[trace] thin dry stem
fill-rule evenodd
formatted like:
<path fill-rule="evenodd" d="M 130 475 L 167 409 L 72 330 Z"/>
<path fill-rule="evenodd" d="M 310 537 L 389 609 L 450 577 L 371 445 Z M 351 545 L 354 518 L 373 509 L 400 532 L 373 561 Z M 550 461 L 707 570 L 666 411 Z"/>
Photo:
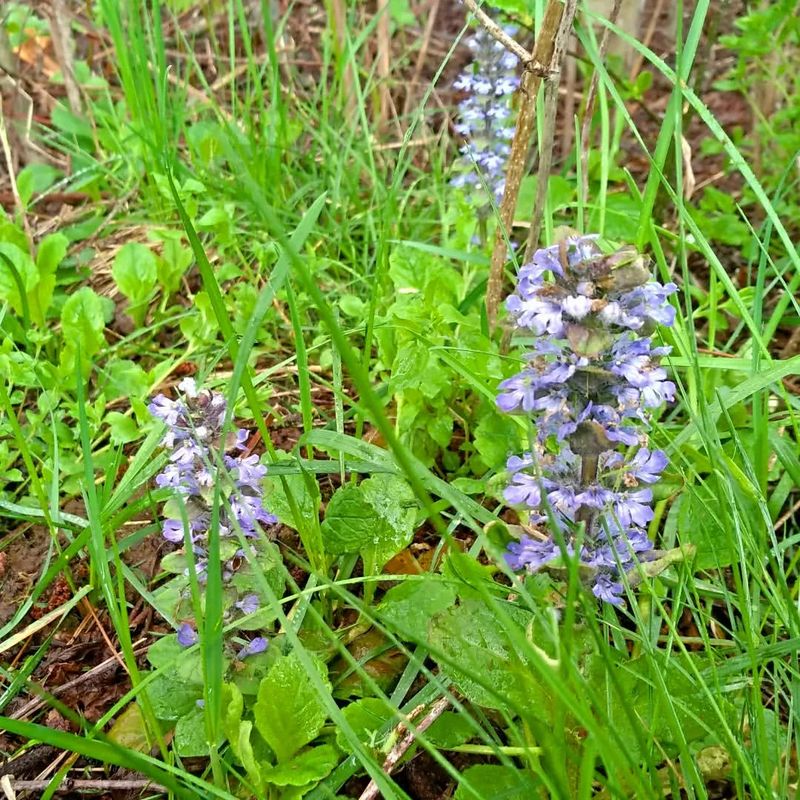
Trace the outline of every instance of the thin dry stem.
<path fill-rule="evenodd" d="M 539 162 L 537 188 L 531 224 L 528 235 L 525 257 L 526 262 L 531 258 L 538 245 L 544 208 L 552 163 L 560 77 L 564 59 L 577 7 L 577 0 L 566 0 L 563 11 L 551 61 L 551 69 L 546 79 L 544 103 L 544 118 L 542 126 L 542 139 L 539 150 Z"/>
<path fill-rule="evenodd" d="M 65 778 L 60 784 L 56 794 L 71 792 L 128 791 L 140 790 L 166 791 L 163 786 L 146 779 L 75 779 Z M 2 787 L 6 792 L 6 797 L 14 797 L 13 791 L 40 791 L 48 789 L 52 783 L 52 779 L 42 780 L 14 780 L 12 776 L 4 776 Z M 9 789 L 13 794 L 8 794 Z"/>
<path fill-rule="evenodd" d="M 51 27 L 53 48 L 56 59 L 61 70 L 63 80 L 69 106 L 72 113 L 78 116 L 82 116 L 82 106 L 80 90 L 75 76 L 71 37 L 70 32 L 71 27 L 69 14 L 65 0 L 50 0 L 48 14 Z"/>
<path fill-rule="evenodd" d="M 437 18 L 440 4 L 440 0 L 432 0 L 428 12 L 428 16 L 422 39 L 415 64 L 414 71 L 411 81 L 408 82 L 403 107 L 402 115 L 404 119 L 410 110 L 412 99 L 415 94 L 412 87 L 416 86 L 420 78 L 425 61 L 427 57 L 432 35 Z"/>
<path fill-rule="evenodd" d="M 535 51 L 533 55 L 507 34 L 503 30 L 496 22 L 483 11 L 474 0 L 464 0 L 465 5 L 471 10 L 480 24 L 488 33 L 505 47 L 516 55 L 524 65 L 527 65 L 536 58 Z"/>
<path fill-rule="evenodd" d="M 588 162 L 590 147 L 590 129 L 599 78 L 599 72 L 595 69 L 588 89 L 581 134 L 582 198 L 588 197 Z M 604 26 L 599 46 L 598 54 L 599 60 L 603 60 L 607 51 L 611 32 L 609 28 Z M 617 21 L 621 8 L 622 0 L 614 0 L 614 4 L 608 19 L 613 25 Z"/>
<path fill-rule="evenodd" d="M 507 251 L 507 234 L 511 229 L 522 179 L 525 173 L 527 157 L 534 128 L 536 109 L 536 98 L 545 70 L 537 69 L 537 65 L 550 65 L 552 60 L 560 27 L 563 6 L 559 0 L 549 0 L 532 54 L 526 58 L 527 66 L 523 74 L 519 95 L 521 102 L 507 167 L 505 188 L 500 208 L 500 217 L 496 230 L 486 294 L 486 310 L 490 331 L 494 330 L 503 285 L 503 272 Z"/>
<path fill-rule="evenodd" d="M 383 766 L 384 771 L 388 776 L 415 740 L 417 735 L 423 732 L 433 724 L 441 715 L 448 706 L 450 701 L 444 696 L 435 702 L 428 713 L 413 729 L 407 730 L 406 734 L 395 745 L 385 759 Z M 373 800 L 378 797 L 379 790 L 375 782 L 371 781 L 360 796 L 358 800 Z M 395 732 L 398 734 L 403 730 L 408 728 L 408 722 L 403 722 L 398 725 Z"/>
<path fill-rule="evenodd" d="M 376 70 L 378 78 L 378 89 L 380 101 L 379 116 L 379 127 L 383 126 L 388 120 L 392 104 L 389 83 L 391 64 L 391 49 L 389 0 L 379 0 L 377 12 L 376 37 L 377 48 L 376 65 Z"/>

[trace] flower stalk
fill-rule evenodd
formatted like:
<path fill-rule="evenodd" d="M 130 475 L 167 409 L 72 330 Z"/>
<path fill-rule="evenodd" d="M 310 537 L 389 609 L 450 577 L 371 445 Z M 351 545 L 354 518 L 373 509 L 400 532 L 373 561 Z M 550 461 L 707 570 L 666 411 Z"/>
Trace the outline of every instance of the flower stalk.
<path fill-rule="evenodd" d="M 501 383 L 497 406 L 507 412 L 529 414 L 537 434 L 528 453 L 508 458 L 510 480 L 504 494 L 507 503 L 526 507 L 533 530 L 509 546 L 506 558 L 512 569 L 537 570 L 565 555 L 558 543 L 565 543 L 567 556 L 577 556 L 597 598 L 619 606 L 622 602 L 622 575 L 656 555 L 645 528 L 653 518 L 651 489 L 668 463 L 664 452 L 650 449 L 647 431 L 654 411 L 674 397 L 675 389 L 658 360 L 671 349 L 653 346 L 651 337 L 657 325 L 672 325 L 675 313 L 667 298 L 677 289 L 651 280 L 644 258 L 628 248 L 604 255 L 593 236 L 570 236 L 553 246 L 535 251 L 532 261 L 521 268 L 516 290 L 506 302 L 517 328 L 535 335 L 524 370 Z"/>
<path fill-rule="evenodd" d="M 240 590 L 236 577 L 250 557 L 257 553 L 255 546 L 262 534 L 261 526 L 276 523 L 278 519 L 264 507 L 262 482 L 267 472 L 256 454 L 244 455 L 249 431 L 238 428 L 225 437 L 223 429 L 227 405 L 223 395 L 198 388 L 193 378 L 185 378 L 178 386 L 181 395 L 174 401 L 159 393 L 147 406 L 152 416 L 166 424 L 166 430 L 161 442 L 169 451 L 169 463 L 156 478 L 157 487 L 172 490 L 173 496 L 165 505 L 166 518 L 163 523 L 162 534 L 167 541 L 179 546 L 188 541 L 198 584 L 204 587 L 210 569 L 221 569 L 223 585 L 229 602 L 226 614 L 230 621 L 255 614 L 259 610 L 260 602 L 258 595 Z M 218 520 L 221 563 L 209 564 L 209 534 L 213 519 L 212 508 L 216 488 L 222 498 Z M 178 626 L 178 642 L 187 648 L 198 641 L 196 626 L 185 621 Z M 266 650 L 268 640 L 258 636 L 238 648 L 238 659 Z M 249 554 L 241 545 L 241 536 L 249 542 Z"/>

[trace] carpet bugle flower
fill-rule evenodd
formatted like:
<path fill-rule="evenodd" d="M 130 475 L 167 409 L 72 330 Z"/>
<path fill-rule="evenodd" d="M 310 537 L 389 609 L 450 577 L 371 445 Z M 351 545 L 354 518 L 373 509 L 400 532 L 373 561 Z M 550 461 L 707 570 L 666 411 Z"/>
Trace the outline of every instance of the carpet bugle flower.
<path fill-rule="evenodd" d="M 519 59 L 481 27 L 467 42 L 474 59 L 459 76 L 453 86 L 465 95 L 458 107 L 458 120 L 455 130 L 463 139 L 459 172 L 451 184 L 472 191 L 486 186 L 498 203 L 502 197 L 505 185 L 505 165 L 509 155 L 515 128 L 511 100 L 519 85 L 519 79 L 516 74 Z M 508 27 L 505 32 L 512 36 L 517 32 Z"/>
<path fill-rule="evenodd" d="M 577 552 L 581 565 L 589 571 L 594 596 L 615 606 L 622 603 L 623 575 L 651 556 L 654 549 L 645 529 L 653 518 L 651 484 L 656 483 L 667 465 L 666 453 L 649 447 L 648 430 L 653 411 L 674 399 L 676 388 L 658 362 L 671 348 L 653 346 L 652 335 L 658 325 L 672 326 L 676 312 L 667 299 L 678 287 L 652 281 L 644 259 L 629 247 L 604 255 L 595 236 L 568 236 L 556 245 L 538 250 L 520 270 L 515 292 L 507 299 L 507 308 L 517 328 L 537 335 L 524 369 L 500 384 L 497 405 L 504 412 L 528 414 L 538 435 L 531 451 L 521 456 L 512 455 L 506 465 L 511 479 L 503 495 L 509 504 L 523 507 L 538 530 L 510 544 L 505 558 L 512 569 L 534 572 L 564 555 L 556 541 L 566 541 L 568 556 Z"/>
<path fill-rule="evenodd" d="M 190 541 L 196 578 L 201 587 L 206 583 L 209 569 L 208 544 L 215 495 L 219 494 L 220 502 L 217 530 L 226 556 L 214 568 L 220 570 L 227 595 L 232 595 L 231 608 L 245 615 L 255 614 L 260 605 L 258 595 L 240 592 L 233 578 L 247 561 L 245 551 L 235 545 L 240 533 L 251 540 L 258 539 L 261 526 L 274 524 L 278 519 L 264 507 L 262 481 L 267 471 L 256 454 L 243 454 L 249 435 L 246 429 L 236 429 L 226 437 L 223 430 L 227 407 L 225 397 L 220 393 L 199 388 L 193 378 L 186 378 L 178 384 L 179 397 L 174 400 L 160 394 L 153 398 L 148 407 L 153 417 L 163 422 L 166 427 L 161 443 L 169 452 L 169 463 L 155 479 L 156 486 L 173 490 L 172 503 L 182 507 L 179 515 L 174 508 L 171 516 L 163 521 L 163 538 L 179 547 Z M 197 642 L 197 632 L 188 622 L 183 622 L 177 630 L 179 643 L 185 647 Z M 262 652 L 266 647 L 266 639 L 258 637 L 238 653 L 242 657 Z"/>

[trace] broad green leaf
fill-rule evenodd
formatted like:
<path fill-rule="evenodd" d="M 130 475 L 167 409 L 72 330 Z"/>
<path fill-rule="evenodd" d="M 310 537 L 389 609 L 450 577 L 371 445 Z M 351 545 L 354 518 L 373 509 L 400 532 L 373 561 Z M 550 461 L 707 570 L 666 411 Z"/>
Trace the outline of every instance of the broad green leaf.
<path fill-rule="evenodd" d="M 27 208 L 34 195 L 42 193 L 48 189 L 63 175 L 62 171 L 48 164 L 34 162 L 21 169 L 17 175 L 17 188 L 23 205 Z"/>
<path fill-rule="evenodd" d="M 289 761 L 273 766 L 264 767 L 261 771 L 261 776 L 266 783 L 278 786 L 293 786 L 300 787 L 317 782 L 329 774 L 338 761 L 336 750 L 332 745 L 323 744 L 306 751 L 296 756 Z"/>
<path fill-rule="evenodd" d="M 380 528 L 381 534 L 377 543 L 374 539 L 361 549 L 362 556 L 378 570 L 395 555 L 411 543 L 415 526 L 417 503 L 414 493 L 407 481 L 398 476 L 387 474 L 378 474 L 362 482 L 358 487 L 366 500 L 387 525 Z"/>
<path fill-rule="evenodd" d="M 439 578 L 429 576 L 419 580 L 410 580 L 397 584 L 388 591 L 378 607 L 381 620 L 396 630 L 404 637 L 416 642 L 426 642 L 429 624 L 432 617 L 454 605 L 456 598 L 455 590 Z"/>
<path fill-rule="evenodd" d="M 714 569 L 728 566 L 738 560 L 735 536 L 735 531 L 730 529 L 731 516 L 719 514 L 718 505 L 725 496 L 717 476 L 711 475 L 701 484 L 690 485 L 677 499 L 677 526 L 680 544 L 693 544 L 696 548 L 696 555 L 693 565 L 696 569 Z"/>
<path fill-rule="evenodd" d="M 394 717 L 392 712 L 383 700 L 373 697 L 366 697 L 354 701 L 345 706 L 343 710 L 343 715 L 359 740 L 368 748 L 376 750 L 382 745 L 384 737 L 378 738 L 377 733 Z M 342 731 L 336 730 L 336 744 L 343 751 L 350 754 L 354 752 L 352 746 Z"/>
<path fill-rule="evenodd" d="M 118 412 L 109 412 L 106 417 L 112 443 L 119 445 L 126 444 L 136 440 L 142 436 L 143 432 L 132 417 Z"/>
<path fill-rule="evenodd" d="M 500 414 L 489 408 L 481 417 L 475 429 L 473 440 L 475 451 L 474 458 L 491 470 L 498 471 L 504 470 L 507 459 L 510 453 L 518 451 L 517 444 L 520 440 L 520 428 L 515 419 L 506 414 Z M 475 470 L 479 475 L 481 470 Z"/>
<path fill-rule="evenodd" d="M 357 553 L 369 545 L 376 545 L 384 538 L 391 536 L 393 532 L 388 524 L 365 497 L 359 487 L 347 485 L 337 490 L 329 501 L 321 528 L 325 550 L 333 554 Z"/>
<path fill-rule="evenodd" d="M 177 754 L 183 757 L 193 757 L 206 756 L 210 753 L 205 726 L 205 714 L 204 710 L 196 706 L 189 713 L 179 718 L 176 724 L 173 743 Z"/>
<path fill-rule="evenodd" d="M 283 656 L 277 660 L 261 683 L 254 708 L 255 724 L 258 731 L 275 753 L 280 763 L 288 761 L 305 745 L 312 741 L 320 732 L 327 717 L 327 711 L 296 653 L 292 652 L 287 656 Z M 325 666 L 309 654 L 326 687 L 330 689 Z"/>
<path fill-rule="evenodd" d="M 238 747 L 239 728 L 244 708 L 243 694 L 234 683 L 224 683 L 222 689 L 222 702 L 223 714 L 221 727 L 224 734 L 230 743 L 235 755 L 239 758 Z"/>
<path fill-rule="evenodd" d="M 539 796 L 537 784 L 530 773 L 508 766 L 485 764 L 478 764 L 470 767 L 462 774 L 466 782 L 459 784 L 454 796 L 454 800 L 489 800 L 528 800 Z M 469 788 L 465 785 L 468 780 Z"/>
<path fill-rule="evenodd" d="M 144 689 L 153 711 L 157 718 L 165 721 L 176 720 L 192 711 L 196 705 L 196 701 L 202 697 L 202 682 L 191 682 L 186 680 L 186 676 L 177 670 L 168 668 L 154 678 L 153 682 Z"/>
<path fill-rule="evenodd" d="M 261 769 L 256 759 L 254 750 L 252 744 L 251 735 L 253 727 L 253 723 L 249 720 L 240 722 L 239 726 L 237 743 L 234 750 L 244 767 L 250 779 L 255 785 L 259 792 L 263 792 L 264 784 L 261 774 Z"/>
<path fill-rule="evenodd" d="M 96 354 L 105 346 L 106 342 L 103 332 L 105 325 L 106 302 L 88 286 L 84 286 L 67 298 L 62 309 L 61 323 L 65 346 L 62 352 L 60 365 L 63 372 L 72 372 L 78 351 L 80 351 L 85 370 L 88 369 L 89 359 Z"/>
<path fill-rule="evenodd" d="M 430 622 L 429 639 L 433 657 L 439 662 L 441 671 L 455 683 L 465 696 L 479 705 L 494 709 L 530 707 L 544 707 L 545 695 L 541 688 L 537 689 L 531 668 L 521 661 L 504 633 L 495 613 L 479 599 L 465 601 L 434 616 Z M 518 609 L 513 609 L 514 615 L 523 629 L 531 623 L 533 616 Z"/>
<path fill-rule="evenodd" d="M 476 736 L 475 724 L 466 716 L 457 712 L 446 711 L 437 719 L 426 732 L 429 742 L 439 748 L 448 749 L 465 743 Z"/>
<path fill-rule="evenodd" d="M 55 233 L 44 237 L 37 247 L 36 265 L 39 271 L 39 279 L 35 287 L 28 295 L 28 301 L 31 312 L 32 318 L 37 325 L 44 326 L 48 310 L 51 306 L 56 279 L 56 270 L 66 254 L 69 242 L 66 236 L 60 233 Z"/>
<path fill-rule="evenodd" d="M 0 241 L 0 302 L 7 301 L 17 316 L 23 316 L 23 311 L 27 304 L 27 296 L 34 288 L 39 280 L 39 271 L 28 253 L 8 241 Z"/>
<path fill-rule="evenodd" d="M 138 325 L 142 323 L 146 310 L 146 304 L 156 284 L 158 272 L 156 258 L 151 249 L 138 242 L 128 242 L 120 248 L 115 257 L 112 268 L 112 274 L 118 288 L 129 301 L 128 312 Z"/>
<path fill-rule="evenodd" d="M 109 399 L 118 397 L 135 398 L 146 398 L 150 388 L 151 380 L 148 373 L 140 365 L 133 361 L 124 359 L 111 361 L 104 371 L 108 381 L 105 391 Z"/>
<path fill-rule="evenodd" d="M 163 247 L 161 256 L 157 260 L 157 276 L 158 282 L 167 294 L 173 294 L 180 286 L 181 278 L 192 263 L 194 259 L 191 249 L 182 243 L 182 233 L 169 231 L 162 233 Z"/>
<path fill-rule="evenodd" d="M 108 734 L 109 740 L 130 749 L 145 753 L 149 752 L 152 743 L 147 731 L 147 726 L 141 708 L 137 702 L 131 702 L 116 718 Z"/>
<path fill-rule="evenodd" d="M 192 347 L 208 344 L 216 339 L 219 329 L 217 321 L 212 307 L 212 303 L 208 293 L 203 290 L 193 295 L 192 306 L 197 313 L 181 319 L 179 325 L 181 332 L 188 340 Z"/>

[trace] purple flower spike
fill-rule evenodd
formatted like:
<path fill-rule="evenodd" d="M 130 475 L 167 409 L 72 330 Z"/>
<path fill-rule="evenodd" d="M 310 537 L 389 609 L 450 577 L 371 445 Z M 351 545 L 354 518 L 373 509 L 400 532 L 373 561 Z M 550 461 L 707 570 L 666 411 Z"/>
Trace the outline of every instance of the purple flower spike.
<path fill-rule="evenodd" d="M 248 439 L 248 431 L 236 428 L 231 435 L 224 428 L 227 406 L 224 395 L 199 387 L 194 378 L 185 378 L 178 385 L 180 396 L 174 401 L 161 394 L 152 399 L 149 407 L 152 415 L 167 427 L 161 444 L 168 450 L 169 462 L 155 480 L 159 488 L 172 490 L 174 498 L 179 498 L 188 520 L 196 579 L 203 593 L 211 570 L 218 570 L 226 584 L 230 584 L 239 569 L 253 563 L 258 551 L 254 546 L 247 555 L 240 549 L 232 559 L 229 541 L 241 534 L 261 542 L 261 526 L 273 524 L 278 520 L 263 505 L 263 480 L 267 471 L 258 454 L 242 455 Z M 216 532 L 225 543 L 225 558 L 216 563 L 209 561 L 208 539 L 213 517 L 212 506 L 218 496 L 220 501 L 219 514 L 215 521 Z M 180 547 L 184 545 L 184 525 L 181 519 L 168 518 L 163 521 L 162 533 L 165 539 Z M 186 648 L 198 642 L 197 631 L 186 622 L 178 628 L 178 642 Z M 244 615 L 254 614 L 259 608 L 258 596 L 250 593 L 233 605 Z M 257 637 L 245 647 L 244 655 L 263 651 L 267 641 Z M 186 578 L 192 577 L 188 566 L 183 573 Z M 240 452 L 234 457 L 226 452 Z"/>
<path fill-rule="evenodd" d="M 597 577 L 595 584 L 592 590 L 594 595 L 599 599 L 619 607 L 622 603 L 622 596 L 623 586 L 621 582 L 615 581 L 608 573 L 600 573 Z"/>
<path fill-rule="evenodd" d="M 665 454 L 648 446 L 646 430 L 653 411 L 674 398 L 675 387 L 658 361 L 671 350 L 667 347 L 653 347 L 651 337 L 655 324 L 672 325 L 675 313 L 668 299 L 678 288 L 673 284 L 661 285 L 649 280 L 645 261 L 629 248 L 604 256 L 594 236 L 568 236 L 563 242 L 537 251 L 530 262 L 521 268 L 515 293 L 507 299 L 507 308 L 517 327 L 538 334 L 523 370 L 500 383 L 497 405 L 504 412 L 529 414 L 538 437 L 532 452 L 508 458 L 509 482 L 503 494 L 507 503 L 525 508 L 531 525 L 557 526 L 569 553 L 578 549 L 577 536 L 581 536 L 579 559 L 592 576 L 592 592 L 605 603 L 622 604 L 623 575 L 650 555 L 653 546 L 644 530 L 654 517 L 650 485 L 658 481 L 668 462 Z M 506 560 L 512 569 L 538 570 L 558 555 L 551 532 L 543 541 L 525 535 L 509 545 Z"/>
<path fill-rule="evenodd" d="M 511 98 L 520 84 L 516 72 L 518 59 L 481 27 L 467 43 L 473 54 L 473 61 L 454 83 L 454 88 L 466 95 L 459 105 L 459 121 L 455 126 L 456 132 L 464 139 L 458 173 L 451 182 L 453 186 L 480 191 L 485 184 L 497 203 L 502 197 L 505 185 L 504 170 L 514 132 Z M 508 27 L 509 36 L 517 31 Z"/>
<path fill-rule="evenodd" d="M 260 603 L 259 598 L 257 594 L 248 594 L 235 603 L 235 607 L 247 615 L 255 613 L 259 609 Z"/>
<path fill-rule="evenodd" d="M 184 539 L 183 526 L 182 522 L 180 520 L 168 519 L 164 521 L 163 530 L 163 537 L 167 540 L 173 543 L 182 543 Z"/>
<path fill-rule="evenodd" d="M 179 644 L 184 647 L 190 647 L 198 642 L 198 633 L 187 623 L 183 623 L 178 627 L 177 638 Z"/>
<path fill-rule="evenodd" d="M 238 660 L 243 660 L 244 658 L 264 652 L 268 647 L 269 641 L 263 637 L 257 637 L 253 639 L 238 652 L 237 657 Z"/>

